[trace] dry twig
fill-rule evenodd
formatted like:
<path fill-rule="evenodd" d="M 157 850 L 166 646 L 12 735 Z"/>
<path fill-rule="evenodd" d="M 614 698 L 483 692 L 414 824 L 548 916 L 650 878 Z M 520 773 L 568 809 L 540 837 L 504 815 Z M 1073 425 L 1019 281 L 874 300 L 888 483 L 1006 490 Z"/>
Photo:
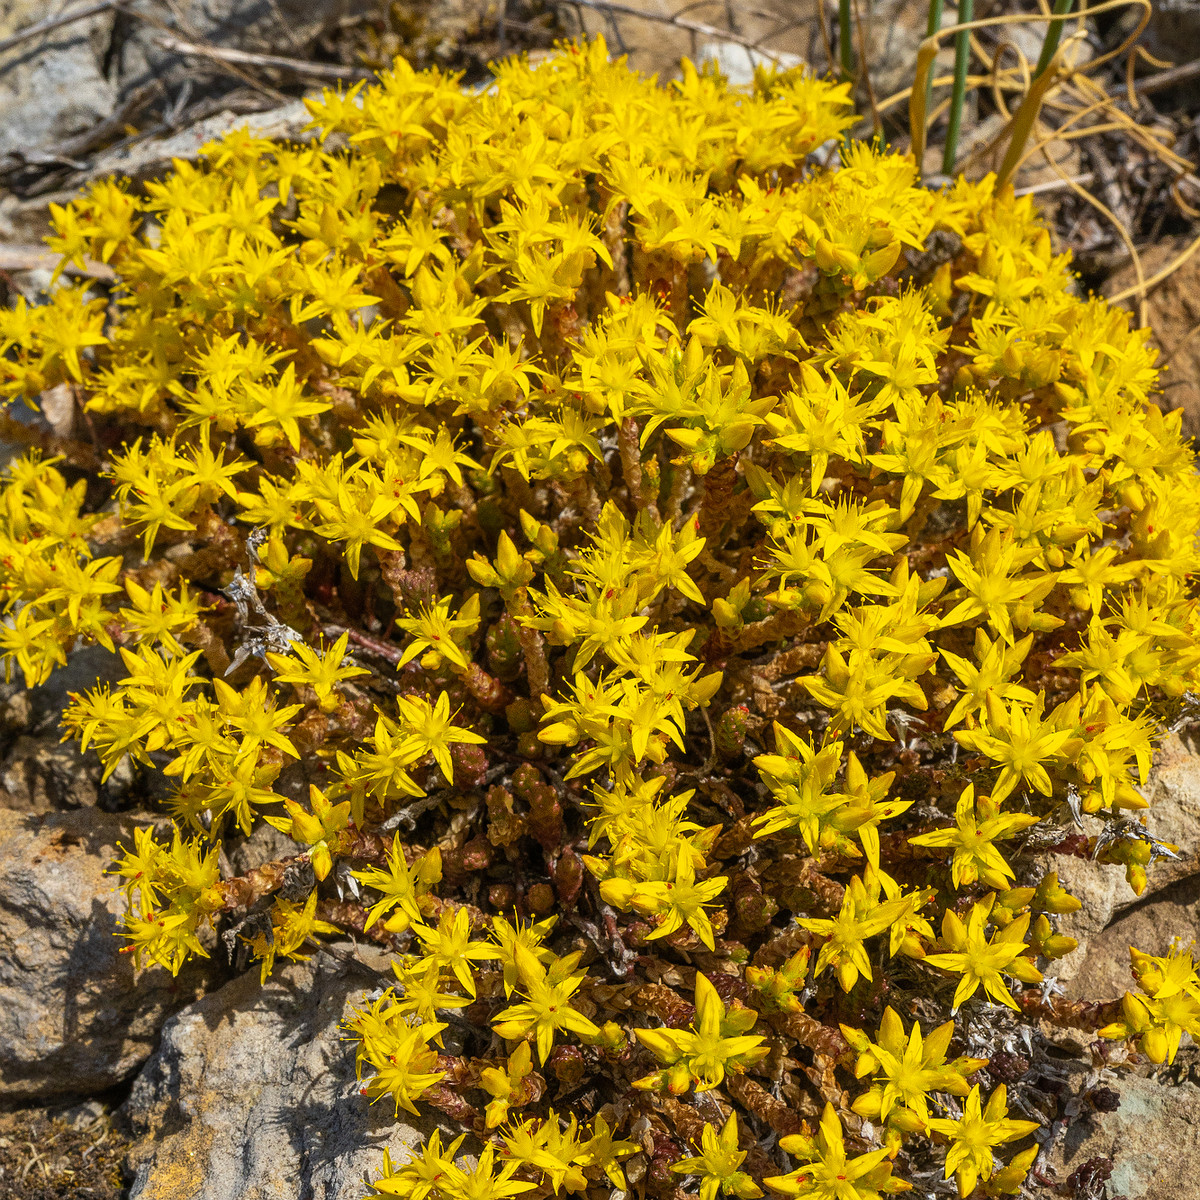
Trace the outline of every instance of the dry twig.
<path fill-rule="evenodd" d="M 113 9 L 123 8 L 123 0 L 99 0 L 99 2 L 49 18 L 25 27 L 0 42 L 0 54 L 28 41 L 67 25 L 77 22 Z"/>
<path fill-rule="evenodd" d="M 40 269 L 53 269 L 59 265 L 61 256 L 39 245 L 17 244 L 0 245 L 0 271 L 24 271 Z M 111 282 L 116 278 L 111 266 L 86 258 L 82 267 L 68 262 L 63 268 L 66 273 L 89 277 L 105 282 Z"/>
<path fill-rule="evenodd" d="M 286 57 L 256 53 L 230 48 L 209 46 L 187 41 L 168 35 L 162 35 L 153 39 L 163 49 L 189 57 L 203 57 L 224 65 L 261 67 L 285 71 L 302 76 L 333 81 L 355 82 L 371 78 L 375 73 L 367 68 L 346 67 L 330 64 L 311 62 Z"/>

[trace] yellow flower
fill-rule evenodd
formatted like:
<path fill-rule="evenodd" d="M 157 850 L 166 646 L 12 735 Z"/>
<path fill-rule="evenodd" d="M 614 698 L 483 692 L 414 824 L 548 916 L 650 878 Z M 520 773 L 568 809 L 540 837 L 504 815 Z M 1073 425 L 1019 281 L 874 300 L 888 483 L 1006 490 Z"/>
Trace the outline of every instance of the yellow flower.
<path fill-rule="evenodd" d="M 949 828 L 908 838 L 912 846 L 953 848 L 952 879 L 957 889 L 982 880 L 988 887 L 1003 889 L 1014 879 L 1012 870 L 993 843 L 997 840 L 1009 838 L 1021 830 L 1038 823 L 1039 818 L 1031 814 L 1001 813 L 999 803 L 984 795 L 976 802 L 973 785 L 969 784 L 962 792 L 956 807 L 956 825 Z"/>
<path fill-rule="evenodd" d="M 852 1109 L 862 1117 L 887 1124 L 889 1145 L 898 1145 L 902 1135 L 925 1131 L 929 1119 L 928 1093 L 947 1092 L 961 1097 L 968 1094 L 967 1076 L 987 1063 L 986 1059 L 961 1058 L 947 1064 L 946 1055 L 955 1030 L 954 1021 L 947 1021 L 923 1038 L 919 1022 L 914 1021 L 907 1038 L 900 1018 L 890 1006 L 884 1010 L 876 1042 L 872 1042 L 866 1033 L 845 1024 L 841 1025 L 842 1033 L 858 1055 L 854 1073 L 859 1077 L 874 1075 L 873 1087 L 853 1101 Z"/>
<path fill-rule="evenodd" d="M 780 1139 L 780 1145 L 788 1153 L 801 1159 L 802 1165 L 787 1175 L 771 1177 L 764 1180 L 767 1187 L 781 1195 L 799 1200 L 877 1200 L 882 1195 L 908 1190 L 911 1185 L 893 1175 L 887 1147 L 853 1158 L 847 1157 L 841 1123 L 830 1103 L 824 1108 L 816 1137 L 805 1134 L 791 1135 Z"/>
<path fill-rule="evenodd" d="M 249 947 L 256 958 L 261 960 L 260 981 L 264 983 L 271 973 L 276 958 L 281 956 L 296 961 L 307 961 L 308 956 L 299 953 L 300 947 L 320 933 L 336 933 L 338 927 L 315 917 L 318 890 L 314 889 L 309 895 L 303 906 L 289 902 L 281 897 L 276 897 L 271 908 L 271 929 L 269 933 L 259 932 L 247 940 Z"/>
<path fill-rule="evenodd" d="M 928 1120 L 929 1129 L 951 1140 L 951 1144 L 946 1156 L 945 1179 L 955 1176 L 959 1194 L 965 1200 L 975 1189 L 978 1181 L 991 1179 L 994 1168 L 993 1150 L 1000 1145 L 1026 1136 L 1039 1128 L 1039 1121 L 1014 1120 L 1007 1117 L 1006 1086 L 1000 1084 L 989 1098 L 986 1107 L 982 1106 L 979 1084 L 971 1089 L 963 1107 L 963 1115 L 956 1120 L 936 1118 Z"/>
<path fill-rule="evenodd" d="M 493 1028 L 500 1037 L 515 1039 L 532 1034 L 536 1043 L 540 1062 L 545 1062 L 554 1042 L 555 1034 L 560 1031 L 572 1032 L 584 1038 L 596 1036 L 599 1028 L 570 1005 L 570 998 L 582 983 L 586 973 L 574 971 L 580 955 L 573 953 L 555 961 L 548 971 L 533 953 L 520 944 L 515 944 L 514 954 L 520 985 L 525 997 L 524 1002 L 504 1009 L 493 1018 Z"/>
<path fill-rule="evenodd" d="M 417 616 L 397 619 L 397 625 L 412 635 L 413 639 L 398 661 L 400 666 L 420 656 L 422 666 L 434 671 L 445 661 L 454 669 L 466 671 L 470 664 L 462 643 L 479 627 L 479 600 L 477 594 L 467 600 L 460 609 L 457 617 L 450 617 L 451 596 L 442 598 L 431 607 L 422 609 Z"/>
<path fill-rule="evenodd" d="M 767 1055 L 768 1049 L 760 1036 L 746 1034 L 756 1021 L 757 1013 L 738 1004 L 728 1010 L 710 980 L 702 974 L 697 974 L 695 988 L 695 1019 L 691 1029 L 636 1029 L 636 1036 L 664 1065 L 664 1069 L 635 1082 L 634 1086 L 646 1090 L 667 1090 L 674 1094 L 686 1092 L 694 1082 L 697 1092 L 709 1091 L 721 1084 L 728 1070 L 740 1073 Z"/>
<path fill-rule="evenodd" d="M 312 812 L 308 812 L 298 803 L 286 797 L 283 802 L 288 814 L 286 818 L 268 816 L 266 820 L 298 842 L 309 847 L 309 857 L 318 880 L 326 879 L 332 867 L 333 855 L 342 852 L 345 832 L 350 823 L 350 800 L 334 805 L 316 785 L 310 785 L 310 801 Z"/>
<path fill-rule="evenodd" d="M 337 685 L 342 681 L 368 674 L 366 669 L 353 664 L 347 657 L 348 634 L 343 633 L 331 647 L 323 654 L 302 642 L 293 642 L 287 655 L 268 653 L 266 659 L 276 672 L 275 681 L 312 687 L 322 711 L 330 712 L 338 705 Z"/>
<path fill-rule="evenodd" d="M 965 924 L 953 911 L 947 909 L 942 922 L 942 939 L 950 951 L 926 956 L 924 961 L 930 965 L 962 975 L 954 994 L 953 1005 L 955 1011 L 982 986 L 989 998 L 1014 1010 L 1021 1011 L 1002 978 L 1006 974 L 1025 983 L 1039 982 L 1042 976 L 1026 953 L 1029 948 L 1024 940 L 1031 917 L 1027 912 L 988 939 L 986 928 L 993 899 L 975 902 Z"/>
<path fill-rule="evenodd" d="M 737 1197 L 741 1200 L 754 1200 L 764 1194 L 750 1176 L 738 1169 L 747 1153 L 738 1149 L 738 1127 L 736 1113 L 731 1113 L 719 1133 L 707 1122 L 701 1132 L 701 1151 L 699 1155 L 682 1159 L 673 1164 L 671 1170 L 676 1173 L 700 1176 L 699 1200 L 716 1200 L 717 1194 Z"/>

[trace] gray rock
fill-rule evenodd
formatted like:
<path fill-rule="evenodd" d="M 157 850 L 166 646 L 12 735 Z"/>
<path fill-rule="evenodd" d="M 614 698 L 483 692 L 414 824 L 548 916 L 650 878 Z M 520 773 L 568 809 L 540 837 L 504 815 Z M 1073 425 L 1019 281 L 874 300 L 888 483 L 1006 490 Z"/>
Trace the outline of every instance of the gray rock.
<path fill-rule="evenodd" d="M 1046 25 L 1040 22 L 1005 25 L 996 34 L 997 43 L 1008 43 L 1021 53 L 1030 68 L 1034 67 L 1039 60 L 1045 39 Z M 1082 67 L 1094 57 L 1094 50 L 1086 34 L 1080 35 L 1076 21 L 1068 21 L 1060 38 L 1059 57 L 1064 66 Z M 1016 62 L 1015 55 L 1004 59 L 1005 66 Z"/>
<path fill-rule="evenodd" d="M 27 690 L 18 679 L 0 688 L 0 808 L 35 814 L 100 805 L 111 810 L 129 789 L 132 773 L 125 763 L 102 786 L 100 761 L 94 752 L 82 753 L 74 741 L 61 742 L 62 711 L 70 702 L 70 693 L 83 693 L 102 684 L 112 684 L 128 673 L 120 657 L 98 645 L 74 651 L 66 665 L 54 671 L 44 684 Z"/>
<path fill-rule="evenodd" d="M 0 810 L 0 979 L 0 1099 L 95 1093 L 130 1077 L 151 1053 L 165 1017 L 202 993 L 209 969 L 203 964 L 189 965 L 177 979 L 158 967 L 137 972 L 115 935 L 125 904 L 117 879 L 103 873 L 118 853 L 117 843 L 132 843 L 136 820 L 91 809 L 39 816 Z"/>
<path fill-rule="evenodd" d="M 1064 856 L 1047 856 L 1040 864 L 1041 868 L 1057 871 L 1060 885 L 1081 901 L 1082 907 L 1077 912 L 1058 918 L 1057 923 L 1061 932 L 1077 939 L 1078 947 L 1074 952 L 1054 962 L 1048 971 L 1067 987 L 1072 999 L 1079 995 L 1074 980 L 1088 962 L 1091 942 L 1108 927 L 1118 906 L 1136 898 L 1126 882 L 1123 867 Z M 1089 999 L 1103 998 L 1089 995 Z"/>
<path fill-rule="evenodd" d="M 126 1110 L 135 1133 L 142 1139 L 130 1157 L 137 1169 L 128 1200 L 295 1200 L 358 1200 L 365 1192 L 363 1176 L 377 1177 L 384 1147 L 402 1162 L 405 1147 L 423 1142 L 435 1125 L 396 1119 L 386 1099 L 371 1107 L 358 1091 L 352 1044 L 344 1040 L 341 1023 L 376 980 L 320 952 L 310 963 L 280 964 L 264 987 L 255 969 L 178 1013 L 164 1027 L 161 1045 L 135 1082 Z"/>
<path fill-rule="evenodd" d="M 0 158 L 12 154 L 40 162 L 75 136 L 92 130 L 148 85 L 164 85 L 171 103 L 201 96 L 206 80 L 225 91 L 236 72 L 220 65 L 185 57 L 158 44 L 165 32 L 190 42 L 254 52 L 306 58 L 315 39 L 334 30 L 342 20 L 374 8 L 369 0 L 188 0 L 165 7 L 159 0 L 138 0 L 116 18 L 112 12 L 98 14 L 19 43 L 0 58 Z M 0 40 L 45 19 L 49 10 L 41 0 L 7 0 L 0 11 Z"/>
<path fill-rule="evenodd" d="M 226 843 L 226 850 L 231 874 L 240 876 L 269 862 L 276 861 L 296 855 L 302 848 L 283 832 L 264 822 L 256 826 L 248 837 L 233 833 Z"/>
<path fill-rule="evenodd" d="M 107 1111 L 105 1104 L 101 1100 L 91 1099 L 76 1104 L 57 1114 L 56 1118 L 74 1130 L 80 1130 L 88 1128 L 105 1116 Z"/>
<path fill-rule="evenodd" d="M 192 42 L 259 53 L 304 58 L 315 39 L 334 30 L 342 20 L 372 10 L 369 0 L 190 0 L 177 6 L 178 19 L 167 20 L 176 36 Z M 119 47 L 119 66 L 123 90 L 130 90 L 158 77 L 170 87 L 198 69 L 197 59 L 184 59 L 158 45 L 166 13 L 159 0 L 143 0 L 130 6 L 134 17 Z M 228 77 L 229 73 L 218 67 L 204 66 L 202 73 Z M 145 22 L 137 19 L 138 13 L 151 18 Z"/>
<path fill-rule="evenodd" d="M 1154 767 L 1146 791 L 1150 806 L 1146 814 L 1146 824 L 1150 834 L 1179 846 L 1180 858 L 1157 861 L 1149 873 L 1148 891 L 1162 888 L 1200 872 L 1200 754 L 1173 734 L 1166 738 L 1155 754 Z"/>
<path fill-rule="evenodd" d="M 85 757 L 74 743 L 61 743 L 54 739 L 24 735 L 18 738 L 0 769 L 0 807 L 31 813 L 39 813 L 93 806 L 97 803 L 101 768 L 94 755 Z"/>
<path fill-rule="evenodd" d="M 630 67 L 641 72 L 657 75 L 662 82 L 679 76 L 680 58 L 687 57 L 695 61 L 702 55 L 700 36 L 669 22 L 679 12 L 688 20 L 712 23 L 715 29 L 729 25 L 742 39 L 761 44 L 773 52 L 809 63 L 817 72 L 825 72 L 827 64 L 814 5 L 798 6 L 790 0 L 760 0 L 752 5 L 715 6 L 687 10 L 675 0 L 626 0 L 619 14 L 606 13 L 601 9 L 563 7 L 560 18 L 568 34 L 604 35 L 612 54 L 627 55 Z M 479 10 L 472 0 L 445 0 L 430 7 L 433 24 L 454 39 L 456 26 L 469 30 Z M 718 60 L 745 78 L 748 57 L 731 48 L 740 43 L 713 39 L 730 50 L 720 52 Z"/>
<path fill-rule="evenodd" d="M 1148 900 L 1121 909 L 1107 927 L 1089 938 L 1085 959 L 1064 989 L 1071 999 L 1107 999 L 1121 996 L 1126 990 L 1139 991 L 1130 971 L 1130 945 L 1155 956 L 1164 955 L 1177 938 L 1186 947 L 1200 932 L 1200 876 L 1192 876 L 1157 892 Z"/>
<path fill-rule="evenodd" d="M 116 174 L 138 179 L 145 179 L 167 168 L 173 159 L 194 160 L 198 158 L 201 147 L 237 128 L 245 128 L 252 136 L 270 139 L 291 140 L 300 139 L 311 117 L 301 100 L 274 109 L 250 115 L 221 112 L 169 137 L 147 139 L 100 154 L 93 164 L 90 176 L 96 178 Z"/>
<path fill-rule="evenodd" d="M 114 684 L 129 673 L 118 654 L 98 645 L 90 645 L 74 651 L 69 656 L 67 663 L 53 671 L 46 682 L 27 691 L 31 710 L 31 721 L 35 732 L 51 732 L 61 735 L 61 712 L 70 702 L 70 694 L 86 692 L 102 684 Z"/>
<path fill-rule="evenodd" d="M 1067 1129 L 1062 1143 L 1051 1157 L 1052 1169 L 1061 1181 L 1077 1173 L 1075 1196 L 1123 1196 L 1128 1200 L 1182 1200 L 1195 1194 L 1196 1181 L 1200 1176 L 1200 1089 L 1189 1082 L 1174 1085 L 1164 1079 L 1127 1076 L 1107 1085 L 1119 1092 L 1120 1104 L 1116 1112 L 1077 1119 Z M 1083 1187 L 1087 1174 L 1095 1174 L 1097 1166 L 1103 1171 L 1110 1170 L 1107 1193 Z"/>
<path fill-rule="evenodd" d="M 21 43 L 0 57 L 0 155 L 44 150 L 97 124 L 115 110 L 118 90 L 102 71 L 102 60 L 113 30 L 113 14 L 102 13 Z M 0 17 L 0 39 L 46 18 L 50 11 L 43 0 L 8 0 Z"/>
<path fill-rule="evenodd" d="M 1148 869 L 1146 890 L 1138 898 L 1126 882 L 1124 867 L 1064 856 L 1048 856 L 1040 862 L 1043 869 L 1058 870 L 1060 884 L 1083 902 L 1081 911 L 1059 919 L 1061 931 L 1079 940 L 1079 949 L 1054 964 L 1051 971 L 1065 986 L 1069 998 L 1103 999 L 1118 996 L 1130 986 L 1128 949 L 1130 941 L 1143 951 L 1157 955 L 1165 953 L 1176 935 L 1186 942 L 1200 934 L 1200 917 L 1193 903 L 1200 897 L 1200 757 L 1173 735 L 1160 746 L 1146 791 L 1150 804 L 1144 818 L 1150 834 L 1179 846 L 1178 859 L 1159 859 Z"/>
<path fill-rule="evenodd" d="M 726 41 L 711 41 L 703 44 L 699 56 L 700 63 L 713 62 L 721 73 L 733 87 L 747 87 L 754 82 L 756 68 L 761 65 L 767 67 L 776 66 L 781 69 L 789 69 L 801 65 L 803 61 L 798 55 L 783 53 L 769 55 L 736 42 Z"/>
<path fill-rule="evenodd" d="M 917 52 L 926 35 L 928 16 L 928 5 L 910 3 L 905 0 L 859 0 L 858 7 L 862 22 L 862 32 L 871 82 L 877 98 L 882 100 L 912 85 Z M 941 75 L 953 61 L 952 39 L 943 39 L 934 71 L 934 75 Z M 955 5 L 949 2 L 944 5 L 942 27 L 955 24 Z M 858 56 L 858 41 L 856 32 L 854 48 L 856 61 Z M 942 96 L 935 94 L 935 105 Z"/>

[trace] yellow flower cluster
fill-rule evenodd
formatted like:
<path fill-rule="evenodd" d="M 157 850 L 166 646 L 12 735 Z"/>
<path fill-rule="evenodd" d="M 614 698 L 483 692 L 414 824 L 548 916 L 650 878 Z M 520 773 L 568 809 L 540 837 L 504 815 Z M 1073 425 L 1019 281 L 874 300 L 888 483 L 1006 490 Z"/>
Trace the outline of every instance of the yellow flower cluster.
<path fill-rule="evenodd" d="M 505 62 L 482 94 L 400 62 L 377 83 L 309 102 L 317 140 L 288 146 L 234 133 L 142 191 L 112 180 L 54 212 L 56 252 L 111 264 L 111 295 L 61 282 L 45 305 L 0 312 L 0 396 L 32 403 L 52 385 L 72 389 L 103 472 L 31 453 L 9 467 L 0 496 L 0 654 L 34 686 L 87 641 L 119 651 L 126 677 L 70 699 L 63 726 L 111 772 L 127 760 L 170 781 L 173 841 L 140 834 L 119 867 L 132 902 L 125 930 L 136 956 L 177 969 L 230 914 L 264 974 L 336 930 L 360 930 L 393 951 L 397 982 L 350 1021 L 366 1093 L 406 1109 L 434 1102 L 487 1142 L 469 1169 L 438 1138 L 375 1183 L 377 1195 L 471 1200 L 629 1184 L 619 1162 L 636 1161 L 641 1189 L 667 1197 L 681 1174 L 700 1177 L 700 1194 L 869 1200 L 907 1187 L 892 1165 L 917 1144 L 941 1146 L 962 1195 L 1016 1193 L 1036 1151 L 995 1164 L 991 1150 L 1031 1133 L 995 1085 L 985 1103 L 953 1013 L 965 1004 L 1053 1014 L 1029 985 L 1075 944 L 1055 923 L 1079 904 L 1023 854 L 1027 844 L 1124 863 L 1138 891 L 1161 844 L 1137 820 L 1156 738 L 1200 684 L 1200 483 L 1177 417 L 1154 406 L 1154 354 L 1123 312 L 1083 296 L 1032 207 L 987 179 L 929 191 L 908 156 L 839 139 L 852 122 L 847 86 L 761 69 L 748 90 L 691 67 L 668 89 L 630 73 L 597 39 L 537 64 Z M 1200 985 L 1191 956 L 1134 957 L 1142 991 L 1104 1031 L 1162 1061 L 1197 1024 Z M 267 820 L 297 842 L 294 859 L 222 880 L 215 847 Z M 508 1045 L 501 1058 L 445 1053 L 443 1035 L 461 1008 Z M 909 987 L 937 1000 L 950 1020 L 908 1030 L 885 998 Z M 587 1126 L 557 1116 L 587 1071 L 607 1106 Z M 850 1105 L 884 1140 L 838 1115 L 850 1069 L 873 1081 Z M 769 1128 L 800 1165 L 784 1175 L 754 1147 Z M 962 1097 L 961 1118 L 933 1118 L 930 1094 Z M 820 1120 L 798 1133 L 794 1109 Z"/>

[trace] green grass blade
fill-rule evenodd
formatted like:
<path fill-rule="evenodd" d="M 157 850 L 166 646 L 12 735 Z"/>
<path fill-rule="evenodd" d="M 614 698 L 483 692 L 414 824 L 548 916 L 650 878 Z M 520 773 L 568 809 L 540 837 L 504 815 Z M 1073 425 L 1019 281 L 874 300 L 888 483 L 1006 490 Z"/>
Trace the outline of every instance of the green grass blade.
<path fill-rule="evenodd" d="M 839 30 L 839 54 L 842 73 L 846 79 L 853 79 L 855 75 L 855 65 L 852 38 L 852 21 L 851 0 L 839 0 L 838 10 Z"/>
<path fill-rule="evenodd" d="M 957 155 L 957 148 L 965 99 L 966 83 L 970 52 L 970 31 L 965 29 L 956 34 L 954 77 L 943 163 L 943 174 L 952 175 Z M 973 20 L 974 0 L 960 0 L 957 23 L 968 24 Z"/>
<path fill-rule="evenodd" d="M 943 12 L 943 0 L 930 0 L 928 12 L 927 28 L 926 37 L 934 37 L 941 28 Z M 931 71 L 925 83 L 924 94 L 925 112 L 930 111 L 932 106 L 932 85 L 933 75 Z"/>

